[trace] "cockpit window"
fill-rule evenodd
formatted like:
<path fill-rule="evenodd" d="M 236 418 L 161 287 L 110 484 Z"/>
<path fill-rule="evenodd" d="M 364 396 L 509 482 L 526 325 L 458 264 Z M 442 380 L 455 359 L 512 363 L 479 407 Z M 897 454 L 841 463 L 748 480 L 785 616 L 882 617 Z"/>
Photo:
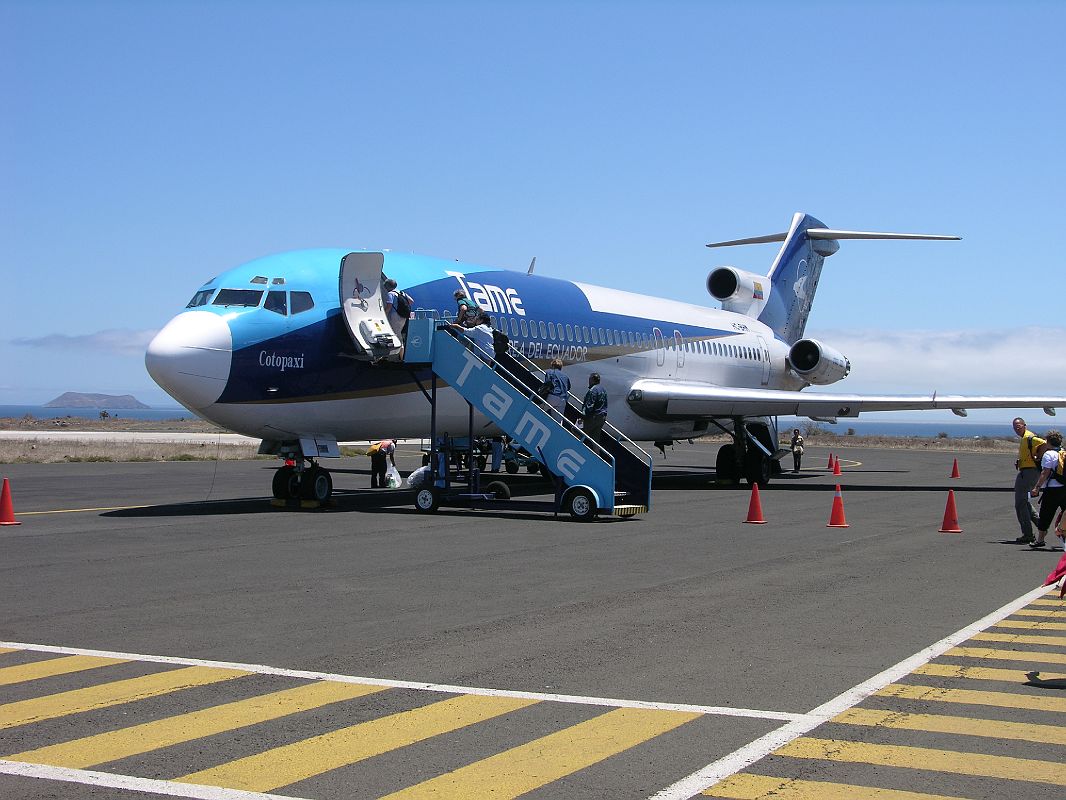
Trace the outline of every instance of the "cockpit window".
<path fill-rule="evenodd" d="M 223 289 L 219 291 L 212 304 L 218 306 L 233 306 L 254 307 L 258 306 L 264 294 L 262 290 L 234 289 Z"/>
<path fill-rule="evenodd" d="M 302 291 L 292 291 L 290 300 L 291 302 L 291 314 L 297 314 L 314 308 L 314 302 L 310 293 Z"/>
<path fill-rule="evenodd" d="M 206 305 L 214 291 L 214 289 L 205 289 L 196 292 L 193 297 L 185 308 L 196 308 Z"/>
<path fill-rule="evenodd" d="M 285 291 L 268 291 L 264 306 L 265 309 L 281 315 L 287 315 L 287 300 Z"/>

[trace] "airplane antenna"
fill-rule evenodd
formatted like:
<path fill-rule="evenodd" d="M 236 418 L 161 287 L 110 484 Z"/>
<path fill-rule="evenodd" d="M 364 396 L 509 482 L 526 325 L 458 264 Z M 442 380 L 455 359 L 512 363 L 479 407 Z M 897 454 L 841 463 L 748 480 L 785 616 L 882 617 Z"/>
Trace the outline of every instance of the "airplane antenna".
<path fill-rule="evenodd" d="M 527 270 L 527 275 L 533 275 L 536 259 L 534 256 Z"/>

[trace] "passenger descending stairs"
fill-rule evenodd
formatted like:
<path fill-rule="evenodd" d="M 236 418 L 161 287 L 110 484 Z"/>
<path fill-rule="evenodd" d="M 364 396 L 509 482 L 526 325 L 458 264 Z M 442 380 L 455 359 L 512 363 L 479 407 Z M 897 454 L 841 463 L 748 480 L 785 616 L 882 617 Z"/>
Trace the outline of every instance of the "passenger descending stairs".
<path fill-rule="evenodd" d="M 574 423 L 579 413 L 572 402 L 565 418 L 538 396 L 536 390 L 543 382 L 543 371 L 511 347 L 498 358 L 460 330 L 432 319 L 411 319 L 404 360 L 409 364 L 429 364 L 433 372 L 537 459 L 554 476 L 563 481 L 562 506 L 576 516 L 585 516 L 574 509 L 590 508 L 590 517 L 599 512 L 626 517 L 646 512 L 649 508 L 652 458 L 613 427 L 605 424 L 601 446 L 588 439 Z"/>

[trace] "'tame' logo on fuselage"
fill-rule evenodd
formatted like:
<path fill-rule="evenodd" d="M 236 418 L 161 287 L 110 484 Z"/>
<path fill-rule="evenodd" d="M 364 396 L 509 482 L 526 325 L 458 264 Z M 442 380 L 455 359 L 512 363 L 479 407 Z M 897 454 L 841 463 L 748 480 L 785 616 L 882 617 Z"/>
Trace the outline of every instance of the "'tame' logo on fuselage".
<path fill-rule="evenodd" d="M 465 274 L 459 272 L 447 271 L 448 275 L 455 277 L 469 298 L 481 308 L 496 314 L 513 314 L 522 317 L 526 316 L 522 300 L 514 288 L 502 288 L 494 285 L 467 280 Z"/>

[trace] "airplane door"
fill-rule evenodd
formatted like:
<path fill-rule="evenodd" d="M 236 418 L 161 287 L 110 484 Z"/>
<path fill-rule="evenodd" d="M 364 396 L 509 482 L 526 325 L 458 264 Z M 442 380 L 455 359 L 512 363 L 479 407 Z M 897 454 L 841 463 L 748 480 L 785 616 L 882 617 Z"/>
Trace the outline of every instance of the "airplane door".
<path fill-rule="evenodd" d="M 761 386 L 767 386 L 769 382 L 771 367 L 769 350 L 763 337 L 757 336 L 762 364 Z"/>
<path fill-rule="evenodd" d="M 346 324 L 356 347 L 358 357 L 368 360 L 375 360 L 398 352 L 400 343 L 386 318 L 381 285 L 381 276 L 384 258 L 383 253 L 350 253 L 343 258 L 340 266 L 339 287 L 340 300 Z"/>
<path fill-rule="evenodd" d="M 683 338 L 679 331 L 675 330 L 674 333 L 674 341 L 677 353 L 677 369 L 684 368 L 685 358 L 684 343 Z"/>
<path fill-rule="evenodd" d="M 653 330 L 653 335 L 654 345 L 656 352 L 657 366 L 663 366 L 665 362 L 665 344 L 663 335 L 659 328 L 655 327 Z"/>

